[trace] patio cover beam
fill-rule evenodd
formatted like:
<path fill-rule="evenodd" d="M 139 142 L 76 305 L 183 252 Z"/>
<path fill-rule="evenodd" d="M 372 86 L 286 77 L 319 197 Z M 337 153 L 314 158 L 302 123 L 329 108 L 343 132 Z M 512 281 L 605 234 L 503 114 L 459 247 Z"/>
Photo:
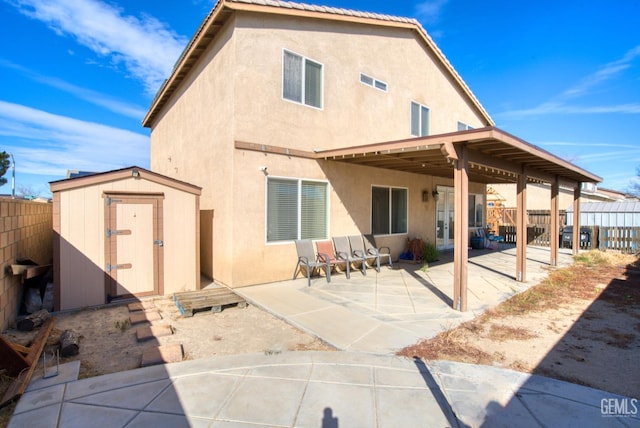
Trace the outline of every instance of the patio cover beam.
<path fill-rule="evenodd" d="M 574 187 L 574 199 L 573 206 L 574 204 L 573 220 L 572 253 L 577 254 L 580 249 L 580 218 L 581 214 L 580 211 L 580 206 L 581 186 Z"/>
<path fill-rule="evenodd" d="M 410 162 L 402 163 L 403 159 L 411 159 L 417 162 L 427 155 L 430 163 L 436 163 L 439 168 L 435 173 L 428 168 L 422 168 L 422 174 L 452 178 L 452 161 L 448 165 L 451 169 L 446 173 L 447 162 L 441 162 L 454 159 L 454 147 L 463 144 L 467 146 L 467 160 L 471 166 L 475 165 L 497 170 L 494 175 L 495 181 L 472 170 L 469 171 L 470 181 L 491 182 L 516 182 L 515 175 L 519 174 L 524 166 L 528 169 L 527 174 L 531 180 L 539 180 L 551 183 L 557 175 L 561 186 L 573 187 L 580 182 L 600 182 L 601 178 L 546 151 L 495 127 L 485 127 L 476 129 L 407 139 L 325 150 L 314 149 L 315 159 L 339 161 L 400 170 L 420 173 L 420 170 L 411 170 L 414 165 Z M 384 165 L 390 155 L 401 162 L 388 166 Z M 511 180 L 505 180 L 504 172 L 515 174 Z M 437 161 L 438 154 L 443 161 Z"/>
<path fill-rule="evenodd" d="M 454 289 L 453 308 L 463 312 L 467 310 L 468 255 L 469 231 L 469 221 L 468 217 L 469 207 L 468 203 L 469 199 L 469 183 L 467 151 L 465 145 L 460 145 L 455 148 L 456 155 L 454 175 L 454 223 L 456 226 L 454 232 Z"/>
<path fill-rule="evenodd" d="M 526 199 L 526 191 L 527 177 L 524 169 L 518 177 L 517 184 L 517 210 L 516 221 L 517 225 L 516 232 L 516 280 L 520 282 L 526 282 L 526 257 L 527 235 L 527 222 Z"/>
<path fill-rule="evenodd" d="M 557 266 L 558 259 L 559 237 L 559 181 L 557 177 L 551 184 L 551 214 L 550 219 L 551 223 L 550 240 L 550 265 L 553 267 Z"/>

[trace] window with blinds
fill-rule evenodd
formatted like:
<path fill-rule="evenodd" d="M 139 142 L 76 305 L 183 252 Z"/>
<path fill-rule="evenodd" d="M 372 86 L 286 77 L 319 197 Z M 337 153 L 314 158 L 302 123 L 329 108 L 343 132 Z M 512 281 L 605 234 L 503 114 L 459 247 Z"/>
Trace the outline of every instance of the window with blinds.
<path fill-rule="evenodd" d="M 328 239 L 328 183 L 324 182 L 297 179 L 277 178 L 267 177 L 267 242 L 291 241 L 297 239 Z"/>
<path fill-rule="evenodd" d="M 295 102 L 318 108 L 322 108 L 323 93 L 323 68 L 322 64 L 297 54 L 284 50 L 283 53 L 283 98 Z"/>
<path fill-rule="evenodd" d="M 429 115 L 430 111 L 428 107 L 415 102 L 411 102 L 411 135 L 420 137 L 429 135 Z"/>
<path fill-rule="evenodd" d="M 371 210 L 372 214 L 371 224 L 372 226 L 371 230 L 374 235 L 381 235 L 407 233 L 408 227 L 408 209 L 407 188 L 397 188 L 373 186 L 371 202 L 372 206 Z"/>

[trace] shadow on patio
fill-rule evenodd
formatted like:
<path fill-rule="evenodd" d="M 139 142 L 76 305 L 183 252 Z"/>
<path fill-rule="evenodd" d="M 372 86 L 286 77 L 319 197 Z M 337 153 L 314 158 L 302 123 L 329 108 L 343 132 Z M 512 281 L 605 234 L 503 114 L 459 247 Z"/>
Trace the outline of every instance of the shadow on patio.
<path fill-rule="evenodd" d="M 516 282 L 511 272 L 515 272 L 515 247 L 505 247 L 502 251 L 470 250 L 469 257 L 468 311 L 463 313 L 452 309 L 453 275 L 452 254 L 442 253 L 440 262 L 432 263 L 426 270 L 417 264 L 395 263 L 393 269 L 383 265 L 379 274 L 371 267 L 366 276 L 354 271 L 349 281 L 342 274 L 332 275 L 331 283 L 327 283 L 324 277 L 313 279 L 311 287 L 307 287 L 306 278 L 241 288 L 234 290 L 253 304 L 320 338 L 341 350 L 389 354 L 421 339 L 432 337 L 442 331 L 453 327 L 478 315 L 487 309 L 536 284 L 546 276 L 549 265 L 549 249 L 528 247 L 527 283 Z M 571 254 L 564 250 L 560 255 L 560 265 L 571 263 Z"/>

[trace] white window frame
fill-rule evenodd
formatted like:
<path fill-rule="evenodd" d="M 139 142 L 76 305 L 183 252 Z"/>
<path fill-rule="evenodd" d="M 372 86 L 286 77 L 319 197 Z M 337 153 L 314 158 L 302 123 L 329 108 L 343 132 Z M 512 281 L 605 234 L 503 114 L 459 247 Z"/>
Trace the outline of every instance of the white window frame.
<path fill-rule="evenodd" d="M 322 183 L 326 184 L 326 204 L 325 211 L 326 223 L 325 227 L 326 231 L 326 236 L 322 237 L 310 238 L 314 240 L 324 240 L 329 239 L 331 235 L 330 230 L 330 203 L 331 195 L 330 184 L 328 180 L 310 179 L 297 177 L 275 176 L 269 175 L 265 180 L 265 211 L 264 216 L 265 232 L 264 239 L 265 245 L 274 245 L 289 244 L 297 239 L 301 239 L 302 231 L 302 183 L 307 182 Z M 269 241 L 268 236 L 268 229 L 269 225 L 268 220 L 269 202 L 268 198 L 269 184 L 270 179 L 286 180 L 297 183 L 297 235 L 295 239 L 287 240 Z"/>
<path fill-rule="evenodd" d="M 283 100 L 296 104 L 305 106 L 319 110 L 323 110 L 324 104 L 324 64 L 318 61 L 287 49 L 282 49 L 282 76 L 281 83 L 282 87 L 281 96 Z M 301 58 L 302 62 L 301 91 L 301 101 L 294 100 L 285 97 L 285 87 L 284 83 L 285 79 L 285 55 L 287 53 Z M 320 66 L 320 106 L 311 105 L 306 102 L 305 86 L 306 80 L 305 65 L 307 60 Z"/>
<path fill-rule="evenodd" d="M 416 101 L 412 100 L 410 104 L 410 134 L 415 137 L 420 137 L 427 136 L 431 134 L 431 109 L 427 106 L 423 104 Z M 426 134 L 422 135 L 419 131 L 418 135 L 414 133 L 412 128 L 413 122 L 413 105 L 417 105 L 419 109 L 418 123 L 418 127 L 420 130 L 423 128 L 422 119 L 422 110 L 426 108 L 427 114 L 427 118 L 428 122 L 427 127 Z"/>
<path fill-rule="evenodd" d="M 461 131 L 474 129 L 473 127 L 463 122 L 459 121 L 457 123 L 457 131 Z"/>
<path fill-rule="evenodd" d="M 392 236 L 407 235 L 409 230 L 409 189 L 406 187 L 383 185 L 372 184 L 370 194 L 370 232 L 376 236 Z M 389 228 L 387 233 L 375 233 L 373 229 L 373 188 L 383 188 L 389 190 Z M 406 208 L 405 206 L 406 214 L 406 231 L 402 232 L 392 232 L 393 214 L 393 204 L 392 191 L 395 190 L 404 190 L 406 193 Z"/>
<path fill-rule="evenodd" d="M 388 90 L 388 85 L 386 82 L 382 81 L 364 73 L 360 73 L 360 83 L 361 83 L 367 86 L 372 87 L 383 92 L 387 92 Z M 384 88 L 380 87 L 384 85 Z M 367 81 L 366 80 L 371 80 L 369 81 L 371 82 Z"/>

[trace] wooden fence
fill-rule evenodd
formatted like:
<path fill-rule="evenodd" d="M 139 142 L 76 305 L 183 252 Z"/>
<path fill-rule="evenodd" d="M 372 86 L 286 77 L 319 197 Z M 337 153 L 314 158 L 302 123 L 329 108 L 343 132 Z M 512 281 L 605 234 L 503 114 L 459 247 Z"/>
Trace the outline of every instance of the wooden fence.
<path fill-rule="evenodd" d="M 493 221 L 497 224 L 493 224 L 496 233 L 498 232 L 497 228 L 501 226 L 516 226 L 517 210 L 516 208 L 493 207 L 487 209 L 487 217 L 490 222 Z M 533 226 L 550 228 L 551 222 L 551 214 L 550 210 L 527 210 L 527 224 Z M 558 220 L 560 230 L 566 225 L 566 210 L 560 210 Z"/>
<path fill-rule="evenodd" d="M 550 226 L 536 225 L 531 225 L 527 227 L 527 244 L 537 246 L 550 247 Z M 499 227 L 499 235 L 504 237 L 506 243 L 516 244 L 516 237 L 517 229 L 515 225 L 503 225 Z M 561 234 L 562 229 L 558 230 Z"/>
<path fill-rule="evenodd" d="M 527 244 L 550 247 L 551 215 L 550 210 L 527 210 Z M 505 242 L 515 244 L 516 242 L 516 225 L 515 221 L 517 208 L 508 208 L 498 207 L 488 209 L 488 218 L 498 219 L 497 229 L 494 225 L 494 230 L 501 236 L 505 238 Z M 566 210 L 560 210 L 558 219 L 559 225 L 560 234 L 566 223 Z"/>
<path fill-rule="evenodd" d="M 599 249 L 604 250 L 615 250 L 626 253 L 638 253 L 640 246 L 640 227 L 599 227 Z"/>
<path fill-rule="evenodd" d="M 585 250 L 592 249 L 598 249 L 602 251 L 611 250 L 619 251 L 625 253 L 636 253 L 640 252 L 640 227 L 613 227 L 591 226 L 581 226 L 581 235 L 580 248 Z M 550 247 L 550 225 L 529 225 L 527 228 L 527 244 L 546 247 Z M 499 235 L 504 237 L 506 243 L 516 244 L 516 225 L 499 225 Z M 560 235 L 559 242 L 560 247 L 570 248 L 572 244 L 572 238 L 567 237 L 563 240 L 562 231 L 562 227 L 559 230 Z"/>

